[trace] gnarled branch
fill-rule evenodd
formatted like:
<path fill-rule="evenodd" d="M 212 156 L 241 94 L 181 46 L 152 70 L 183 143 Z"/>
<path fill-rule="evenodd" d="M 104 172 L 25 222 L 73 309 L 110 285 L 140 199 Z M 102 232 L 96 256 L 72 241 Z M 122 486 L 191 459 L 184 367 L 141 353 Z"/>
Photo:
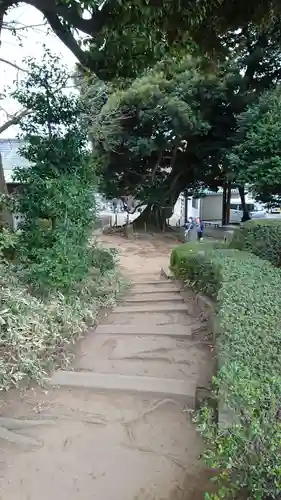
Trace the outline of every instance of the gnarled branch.
<path fill-rule="evenodd" d="M 15 114 L 11 119 L 7 120 L 4 124 L 0 126 L 0 134 L 2 133 L 10 127 L 19 123 L 21 119 L 28 115 L 30 112 L 30 110 L 29 109 L 25 109 Z"/>

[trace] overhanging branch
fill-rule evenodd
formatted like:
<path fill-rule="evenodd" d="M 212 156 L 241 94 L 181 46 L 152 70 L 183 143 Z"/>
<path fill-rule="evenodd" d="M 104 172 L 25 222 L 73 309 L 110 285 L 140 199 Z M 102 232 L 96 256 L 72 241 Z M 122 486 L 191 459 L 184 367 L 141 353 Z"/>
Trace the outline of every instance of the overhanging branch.
<path fill-rule="evenodd" d="M 80 14 L 75 6 L 65 3 L 61 3 L 56 0 L 25 0 L 25 3 L 32 5 L 42 12 L 51 25 L 51 22 L 49 16 L 53 16 L 53 15 L 61 17 L 70 26 L 87 34 L 94 35 L 99 32 L 105 23 L 109 10 L 109 2 L 100 10 L 96 9 L 93 13 L 90 19 L 84 19 Z"/>
<path fill-rule="evenodd" d="M 19 123 L 21 119 L 28 115 L 30 112 L 30 110 L 29 109 L 25 109 L 20 112 L 19 112 L 10 119 L 6 121 L 3 125 L 0 126 L 0 134 L 7 130 L 10 127 Z"/>
<path fill-rule="evenodd" d="M 45 16 L 49 22 L 50 26 L 54 32 L 60 39 L 69 49 L 77 58 L 82 65 L 86 64 L 87 59 L 86 55 L 80 47 L 71 32 L 67 27 L 63 25 L 59 18 L 56 14 L 42 11 Z"/>
<path fill-rule="evenodd" d="M 21 67 L 17 65 L 17 64 L 5 59 L 1 57 L 0 58 L 0 62 L 2 62 L 18 70 L 19 71 L 26 73 L 28 73 L 28 70 Z"/>
<path fill-rule="evenodd" d="M 90 62 L 88 57 L 74 38 L 72 30 L 78 30 L 93 37 L 99 33 L 107 21 L 112 12 L 112 4 L 115 1 L 109 1 L 99 9 L 97 6 L 92 12 L 90 19 L 84 19 L 74 4 L 70 4 L 66 2 L 58 2 L 58 0 L 25 0 L 25 3 L 37 8 L 44 16 L 47 21 L 54 32 L 60 39 L 78 59 L 82 66 L 90 67 Z M 8 8 L 18 4 L 17 0 L 0 0 L 0 33 L 4 14 L 5 14 Z"/>

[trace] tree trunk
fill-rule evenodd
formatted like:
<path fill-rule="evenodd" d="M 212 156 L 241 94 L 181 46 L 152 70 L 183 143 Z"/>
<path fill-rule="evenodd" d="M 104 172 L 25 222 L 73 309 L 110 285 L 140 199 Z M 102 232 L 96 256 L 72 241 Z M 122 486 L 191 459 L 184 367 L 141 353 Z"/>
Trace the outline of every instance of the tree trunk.
<path fill-rule="evenodd" d="M 3 208 L 4 209 L 0 209 L 0 224 L 1 228 L 6 227 L 13 229 L 13 216 L 7 209 Z M 0 195 L 8 195 L 7 185 L 6 184 L 3 166 L 1 152 L 0 155 Z"/>
<path fill-rule="evenodd" d="M 243 211 L 242 222 L 245 222 L 251 219 L 250 213 L 249 212 L 247 208 L 246 200 L 245 195 L 245 190 L 244 186 L 238 186 L 239 194 L 241 199 L 242 211 Z"/>
<path fill-rule="evenodd" d="M 226 200 L 226 225 L 229 225 L 230 221 L 230 214 L 231 196 L 231 184 L 229 181 L 227 185 Z"/>
<path fill-rule="evenodd" d="M 5 209 L 0 209 L 0 224 L 1 228 L 9 226 L 8 227 L 12 229 L 13 229 L 13 217 L 11 213 L 7 210 L 4 208 Z M 7 195 L 8 193 L 4 172 L 2 159 L 1 152 L 0 154 L 0 196 L 3 195 Z M 3 11 L 0 11 L 0 48 L 1 46 L 1 34 L 3 23 L 4 14 L 5 10 L 1 10 Z"/>
<path fill-rule="evenodd" d="M 223 192 L 222 212 L 222 225 L 228 225 L 230 221 L 230 212 L 231 192 L 231 183 L 227 181 L 224 185 Z"/>
<path fill-rule="evenodd" d="M 168 225 L 167 221 L 173 214 L 174 210 L 174 206 L 179 196 L 183 191 L 186 185 L 186 180 L 182 178 L 181 173 L 176 173 L 172 171 L 171 173 L 164 183 L 156 190 L 157 202 L 153 203 L 148 203 L 145 209 L 133 223 L 134 227 L 141 229 L 149 228 L 154 231 L 165 231 Z"/>
<path fill-rule="evenodd" d="M 162 207 L 158 205 L 154 204 L 148 204 L 144 210 L 137 219 L 133 223 L 134 227 L 139 228 L 137 229 L 142 229 L 146 228 L 151 229 L 158 231 L 164 231 L 167 227 L 167 219 L 171 217 L 173 213 L 173 208 L 170 209 L 166 207 Z"/>
<path fill-rule="evenodd" d="M 227 216 L 227 210 L 226 212 L 227 207 L 226 203 L 227 191 L 227 187 L 226 183 L 224 183 L 223 190 L 222 207 L 222 224 L 223 226 L 227 224 L 226 220 Z"/>

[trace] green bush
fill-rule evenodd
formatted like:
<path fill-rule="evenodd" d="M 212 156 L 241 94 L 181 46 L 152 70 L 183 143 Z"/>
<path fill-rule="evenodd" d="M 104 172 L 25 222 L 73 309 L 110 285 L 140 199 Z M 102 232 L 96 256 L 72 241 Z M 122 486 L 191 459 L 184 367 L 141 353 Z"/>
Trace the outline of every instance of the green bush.
<path fill-rule="evenodd" d="M 92 248 L 91 252 L 91 256 L 92 264 L 95 269 L 99 269 L 99 270 L 102 275 L 105 273 L 114 269 L 116 265 L 117 253 L 116 249 L 113 248 L 107 249 L 100 247 L 97 246 Z"/>
<path fill-rule="evenodd" d="M 18 237 L 16 233 L 9 230 L 5 228 L 2 228 L 0 232 L 0 260 L 3 261 L 10 261 L 14 259 L 15 257 L 16 248 L 18 241 Z"/>
<path fill-rule="evenodd" d="M 181 266 L 181 262 L 188 258 L 192 253 L 208 249 L 219 248 L 226 248 L 226 244 L 222 241 L 210 240 L 204 240 L 200 242 L 196 241 L 192 241 L 181 244 L 175 247 L 172 251 L 170 259 L 170 268 L 175 272 Z"/>
<path fill-rule="evenodd" d="M 220 403 L 220 407 L 227 408 L 232 416 L 223 427 L 215 421 L 215 412 L 209 408 L 204 408 L 197 417 L 199 427 L 208 444 L 205 454 L 206 462 L 216 471 L 220 486 L 219 493 L 205 497 L 215 499 L 236 498 L 236 494 L 242 494 L 243 498 L 258 500 L 271 500 L 280 498 L 281 484 L 281 373 L 280 369 L 281 349 L 281 290 L 281 273 L 270 264 L 249 253 L 233 249 L 213 250 L 208 249 L 204 254 L 187 253 L 186 258 L 181 260 L 180 273 L 188 284 L 217 300 L 217 316 L 220 334 L 217 339 L 217 348 L 220 364 L 220 368 L 214 380 L 215 396 Z"/>
<path fill-rule="evenodd" d="M 233 238 L 230 244 L 232 248 L 249 251 L 263 259 L 270 261 L 275 267 L 281 267 L 281 220 L 273 220 L 263 219 L 261 220 L 252 220 L 245 223 L 240 227 L 235 230 Z"/>

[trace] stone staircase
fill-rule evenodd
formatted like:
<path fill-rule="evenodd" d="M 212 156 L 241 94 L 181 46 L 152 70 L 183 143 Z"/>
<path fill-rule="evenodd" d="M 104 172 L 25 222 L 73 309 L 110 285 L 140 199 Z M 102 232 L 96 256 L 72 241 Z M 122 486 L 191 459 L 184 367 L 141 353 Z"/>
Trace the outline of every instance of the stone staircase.
<path fill-rule="evenodd" d="M 55 386 L 90 388 L 95 391 L 114 391 L 154 396 L 171 397 L 183 400 L 188 408 L 193 409 L 195 405 L 196 386 L 209 386 L 212 374 L 212 366 L 208 342 L 200 340 L 207 325 L 199 319 L 192 303 L 187 303 L 184 295 L 176 283 L 159 274 L 143 274 L 128 275 L 132 285 L 126 295 L 108 315 L 103 323 L 89 333 L 81 343 L 79 352 L 71 371 L 58 371 L 54 373 L 51 382 Z"/>
<path fill-rule="evenodd" d="M 211 473 L 198 458 L 203 450 L 203 444 L 191 417 L 195 402 L 196 387 L 209 385 L 212 372 L 212 359 L 208 343 L 204 339 L 206 325 L 198 314 L 194 302 L 188 300 L 176 284 L 156 274 L 148 275 L 137 273 L 131 276 L 132 286 L 125 296 L 96 329 L 92 329 L 78 345 L 77 354 L 71 370 L 54 372 L 49 389 L 33 387 L 15 402 L 7 401 L 3 408 L 3 417 L 14 416 L 9 421 L 8 437 L 16 440 L 11 443 L 1 439 L 1 452 L 0 497 L 6 500 L 58 500 L 204 500 L 206 491 L 212 491 Z"/>

